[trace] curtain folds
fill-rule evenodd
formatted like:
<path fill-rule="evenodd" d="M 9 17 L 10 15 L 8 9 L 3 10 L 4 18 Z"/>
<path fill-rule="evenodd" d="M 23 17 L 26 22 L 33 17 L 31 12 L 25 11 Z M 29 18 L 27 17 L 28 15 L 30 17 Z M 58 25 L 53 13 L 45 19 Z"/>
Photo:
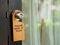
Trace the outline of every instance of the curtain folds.
<path fill-rule="evenodd" d="M 25 40 L 23 41 L 23 45 L 60 45 L 60 38 L 59 40 L 60 36 L 60 27 L 59 29 L 60 25 L 60 16 L 59 18 L 60 14 L 60 1 L 58 0 L 42 0 L 44 1 L 40 0 L 22 0 L 22 10 L 24 14 L 24 18 L 25 28 Z"/>

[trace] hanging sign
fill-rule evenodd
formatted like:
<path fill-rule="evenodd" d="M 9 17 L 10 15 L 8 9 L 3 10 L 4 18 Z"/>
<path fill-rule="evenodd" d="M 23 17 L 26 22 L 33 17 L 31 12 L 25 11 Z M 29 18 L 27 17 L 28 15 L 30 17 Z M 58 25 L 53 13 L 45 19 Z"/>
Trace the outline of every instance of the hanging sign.
<path fill-rule="evenodd" d="M 22 17 L 21 20 L 19 16 L 23 16 L 22 12 L 20 10 L 16 10 L 12 13 L 12 17 L 13 29 L 13 41 L 17 41 L 24 40 L 24 25 L 23 21 L 19 21 L 22 20 Z"/>

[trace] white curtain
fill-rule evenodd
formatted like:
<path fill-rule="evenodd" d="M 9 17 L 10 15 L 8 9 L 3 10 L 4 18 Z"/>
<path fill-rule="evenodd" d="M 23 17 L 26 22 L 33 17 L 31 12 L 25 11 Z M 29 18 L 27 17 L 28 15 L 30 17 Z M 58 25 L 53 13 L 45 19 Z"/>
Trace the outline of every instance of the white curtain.
<path fill-rule="evenodd" d="M 54 35 L 53 35 L 53 20 L 52 20 L 53 18 L 52 18 L 52 12 L 51 12 L 52 10 L 51 10 L 51 4 L 52 4 L 52 1 L 51 0 L 44 0 L 43 2 L 41 2 L 41 8 L 40 8 L 40 19 L 42 21 L 43 20 L 42 24 L 43 23 L 42 25 L 42 34 L 41 35 L 42 35 L 42 38 L 39 39 L 43 39 L 41 40 L 42 41 L 41 45 L 54 45 Z M 44 22 L 44 23 L 43 23 Z"/>
<path fill-rule="evenodd" d="M 40 45 L 40 35 L 38 27 L 39 20 L 38 16 L 39 18 L 38 11 L 38 0 L 22 0 L 22 10 L 24 14 L 24 18 L 25 28 L 25 40 L 23 41 L 23 45 Z"/>
<path fill-rule="evenodd" d="M 24 14 L 24 18 L 25 28 L 25 40 L 23 41 L 23 45 L 60 45 L 60 38 L 59 40 L 60 36 L 60 19 L 59 21 L 60 17 L 59 18 L 60 14 L 60 7 L 59 3 L 60 5 L 60 0 L 42 0 L 44 1 L 40 0 L 22 0 L 22 10 Z M 43 20 L 43 21 L 42 22 L 42 20 Z"/>
<path fill-rule="evenodd" d="M 60 45 L 60 0 L 53 0 L 53 4 L 55 7 L 54 11 L 53 9 L 52 11 L 53 19 L 54 27 L 53 31 L 54 29 L 54 43 L 55 41 L 54 45 Z"/>

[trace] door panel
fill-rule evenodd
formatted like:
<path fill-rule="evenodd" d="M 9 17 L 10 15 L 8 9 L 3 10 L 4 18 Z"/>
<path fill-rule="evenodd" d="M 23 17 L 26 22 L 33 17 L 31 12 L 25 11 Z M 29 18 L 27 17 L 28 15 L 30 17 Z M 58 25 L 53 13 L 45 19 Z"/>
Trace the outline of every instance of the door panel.
<path fill-rule="evenodd" d="M 0 45 L 8 45 L 7 41 L 8 43 L 8 25 L 6 16 L 7 8 L 7 0 L 0 0 Z"/>
<path fill-rule="evenodd" d="M 9 45 L 22 45 L 22 41 L 13 42 L 13 38 L 12 40 L 13 37 L 12 28 L 12 22 L 11 24 L 12 20 L 12 14 L 11 16 L 12 11 L 17 10 L 21 10 L 22 12 L 22 0 L 9 0 L 8 8 L 8 12 L 6 13 L 8 13 L 7 17 L 9 21 L 8 20 L 9 32 Z"/>

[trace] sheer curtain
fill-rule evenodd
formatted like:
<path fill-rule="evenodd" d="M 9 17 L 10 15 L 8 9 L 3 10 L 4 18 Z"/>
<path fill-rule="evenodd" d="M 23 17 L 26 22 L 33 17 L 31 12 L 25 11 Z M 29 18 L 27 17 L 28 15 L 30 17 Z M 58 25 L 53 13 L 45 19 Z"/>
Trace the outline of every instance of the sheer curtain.
<path fill-rule="evenodd" d="M 24 14 L 24 18 L 25 28 L 25 40 L 23 41 L 23 45 L 40 45 L 40 35 L 38 27 L 39 20 L 38 16 L 39 18 L 38 11 L 38 0 L 22 0 L 22 10 Z"/>
<path fill-rule="evenodd" d="M 25 40 L 23 41 L 23 45 L 60 45 L 60 38 L 59 40 L 60 36 L 60 19 L 59 21 L 60 17 L 59 19 L 60 11 L 60 7 L 59 3 L 60 5 L 60 0 L 22 0 L 22 10 L 24 14 L 24 18 L 25 28 Z"/>
<path fill-rule="evenodd" d="M 40 41 L 42 41 L 41 45 L 54 45 L 54 40 L 53 27 L 53 20 L 52 16 L 53 18 L 51 10 L 52 11 L 51 9 L 52 1 L 52 0 L 45 0 L 41 2 L 40 15 L 40 19 L 43 24 L 42 23 L 42 35 L 41 33 L 42 37 L 39 39 L 43 39 Z M 45 23 L 43 23 L 43 22 L 44 22 Z"/>
<path fill-rule="evenodd" d="M 31 0 L 22 0 L 22 10 L 24 14 L 24 19 L 25 31 L 25 40 L 23 41 L 23 45 L 31 45 L 32 40 L 31 39 L 32 35 L 31 32 L 32 34 L 31 29 Z"/>
<path fill-rule="evenodd" d="M 53 5 L 55 8 L 56 9 L 52 10 L 53 19 L 54 27 L 54 43 L 55 41 L 54 45 L 60 45 L 60 16 L 59 18 L 60 14 L 60 0 L 53 0 Z"/>

